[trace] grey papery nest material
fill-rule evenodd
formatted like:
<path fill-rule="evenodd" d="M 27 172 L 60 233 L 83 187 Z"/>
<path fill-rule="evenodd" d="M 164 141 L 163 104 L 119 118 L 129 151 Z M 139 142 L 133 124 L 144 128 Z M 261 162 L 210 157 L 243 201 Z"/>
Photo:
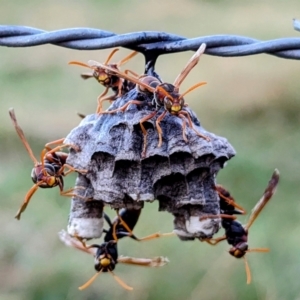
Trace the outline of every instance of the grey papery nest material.
<path fill-rule="evenodd" d="M 162 147 L 158 147 L 158 135 L 155 125 L 156 118 L 163 112 L 164 108 L 153 118 L 143 124 L 147 129 L 147 144 L 145 156 L 142 158 L 143 144 L 143 134 L 140 127 L 139 121 L 155 110 L 150 96 L 134 89 L 123 96 L 114 101 L 109 110 L 121 107 L 130 100 L 141 100 L 141 105 L 131 104 L 124 113 L 120 112 L 110 114 L 88 115 L 66 138 L 64 143 L 78 145 L 82 151 L 76 152 L 71 149 L 67 162 L 76 168 L 89 170 L 86 176 L 79 176 L 85 178 L 84 184 L 94 202 L 98 201 L 115 209 L 124 208 L 138 208 L 143 207 L 144 201 L 151 202 L 155 200 L 159 201 L 160 210 L 166 210 L 175 216 L 175 232 L 180 236 L 191 238 L 201 238 L 210 237 L 219 230 L 220 220 L 216 219 L 208 219 L 203 222 L 205 229 L 199 231 L 199 217 L 204 214 L 219 214 L 219 197 L 214 189 L 215 177 L 226 161 L 235 155 L 235 151 L 226 139 L 204 130 L 193 111 L 187 107 L 183 108 L 190 113 L 194 128 L 202 134 L 210 138 L 209 142 L 199 136 L 187 125 L 186 130 L 187 143 L 183 138 L 182 131 L 182 119 L 168 113 L 160 123 L 163 133 Z M 82 209 L 88 210 L 89 203 L 84 203 L 78 199 L 73 199 L 70 221 L 72 223 L 74 212 L 74 201 L 81 203 Z M 86 196 L 82 190 L 78 190 L 78 194 Z M 82 180 L 78 180 L 76 185 L 82 185 Z M 94 213 L 95 206 L 90 211 Z M 76 214 L 80 213 L 76 208 Z"/>

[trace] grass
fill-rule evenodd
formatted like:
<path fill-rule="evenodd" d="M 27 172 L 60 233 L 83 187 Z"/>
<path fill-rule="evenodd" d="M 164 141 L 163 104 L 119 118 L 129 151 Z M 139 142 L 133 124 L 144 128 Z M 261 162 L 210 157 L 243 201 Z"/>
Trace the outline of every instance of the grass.
<path fill-rule="evenodd" d="M 238 153 L 219 174 L 218 182 L 228 187 L 239 203 L 249 212 L 260 197 L 275 167 L 282 173 L 277 193 L 250 230 L 249 247 L 270 247 L 270 254 L 249 254 L 248 258 L 253 278 L 252 284 L 247 286 L 243 261 L 229 257 L 227 243 L 213 247 L 197 242 L 181 242 L 176 238 L 167 238 L 138 244 L 129 239 L 120 242 L 120 254 L 139 257 L 168 256 L 171 262 L 167 267 L 158 269 L 118 266 L 115 272 L 135 289 L 130 293 L 122 290 L 109 275 L 104 274 L 86 291 L 80 292 L 76 289 L 94 274 L 92 257 L 66 248 L 58 241 L 57 232 L 67 226 L 70 199 L 59 197 L 58 190 L 38 190 L 20 222 L 12 219 L 25 194 L 32 184 L 30 177 L 32 163 L 14 131 L 8 116 L 8 107 L 14 107 L 19 121 L 36 155 L 46 142 L 66 135 L 79 121 L 76 112 L 89 113 L 95 111 L 96 99 L 103 89 L 93 81 L 82 82 L 78 75 L 83 69 L 66 65 L 69 60 L 86 61 L 90 59 L 104 61 L 110 50 L 96 51 L 75 51 L 49 45 L 31 48 L 0 48 L 0 92 L 1 98 L 0 123 L 0 196 L 1 202 L 0 221 L 1 299 L 116 299 L 271 299 L 296 299 L 300 298 L 298 278 L 300 266 L 298 233 L 300 229 L 299 174 L 299 111 L 300 106 L 298 81 L 299 63 L 265 55 L 237 58 L 221 58 L 204 56 L 183 84 L 183 90 L 203 79 L 210 84 L 187 96 L 186 100 L 197 113 L 205 129 L 228 138 Z M 47 1 L 13 2 L 3 0 L 0 12 L 2 24 L 20 24 L 50 30 L 72 27 L 94 27 L 121 33 L 144 30 L 160 30 L 190 37 L 214 34 L 239 34 L 260 39 L 267 39 L 299 35 L 292 30 L 291 20 L 299 9 L 299 1 L 253 1 L 245 3 L 238 1 L 139 1 L 135 0 L 121 1 Z M 147 204 L 135 231 L 139 237 L 156 231 L 167 232 L 172 230 L 172 215 L 158 211 L 157 203 Z M 156 69 L 166 81 L 172 82 L 192 54 L 187 52 L 160 57 Z M 125 66 L 142 73 L 143 64 L 141 56 L 137 56 Z M 122 49 L 115 59 L 123 58 L 129 51 Z M 72 186 L 75 176 L 67 178 L 66 187 Z M 113 217 L 113 212 L 107 208 L 108 213 Z M 247 218 L 241 217 L 243 223 Z"/>

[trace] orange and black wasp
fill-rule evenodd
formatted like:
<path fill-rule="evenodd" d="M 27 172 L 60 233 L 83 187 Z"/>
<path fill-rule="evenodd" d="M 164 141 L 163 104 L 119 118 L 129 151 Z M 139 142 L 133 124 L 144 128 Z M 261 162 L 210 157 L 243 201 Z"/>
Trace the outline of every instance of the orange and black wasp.
<path fill-rule="evenodd" d="M 108 223 L 110 228 L 103 231 L 107 233 L 104 238 L 104 241 L 101 245 L 95 244 L 87 246 L 81 239 L 71 237 L 64 231 L 60 233 L 60 239 L 67 245 L 91 254 L 95 256 L 95 262 L 94 267 L 97 272 L 94 276 L 78 289 L 82 290 L 91 285 L 98 275 L 103 272 L 107 272 L 111 273 L 117 282 L 125 289 L 132 290 L 133 288 L 124 283 L 120 278 L 115 275 L 113 271 L 118 263 L 132 264 L 134 265 L 152 267 L 159 267 L 168 263 L 168 259 L 163 257 L 156 257 L 152 259 L 127 257 L 119 256 L 118 253 L 117 244 L 118 240 L 124 237 L 130 237 L 139 241 L 147 240 L 161 236 L 161 234 L 157 233 L 141 239 L 137 238 L 132 232 L 133 229 L 138 221 L 141 210 L 127 209 L 122 209 L 113 222 L 110 219 L 105 213 L 104 217 Z"/>
<path fill-rule="evenodd" d="M 19 220 L 21 216 L 22 212 L 24 212 L 32 196 L 38 188 L 52 188 L 58 186 L 60 190 L 61 195 L 70 197 L 75 196 L 80 197 L 74 193 L 74 188 L 67 190 L 63 191 L 64 185 L 63 177 L 72 172 L 86 173 L 86 170 L 78 170 L 65 163 L 68 157 L 68 154 L 63 152 L 57 151 L 65 147 L 76 147 L 72 145 L 64 144 L 51 149 L 49 145 L 56 144 L 61 144 L 64 139 L 60 139 L 46 144 L 43 150 L 40 155 L 41 161 L 39 163 L 34 155 L 31 148 L 28 143 L 26 139 L 23 131 L 19 125 L 18 125 L 14 110 L 12 107 L 9 111 L 10 117 L 17 132 L 29 155 L 34 163 L 34 167 L 31 173 L 31 177 L 34 183 L 33 187 L 28 191 L 22 204 L 15 217 L 15 218 Z M 69 170 L 65 171 L 66 167 Z"/>
<path fill-rule="evenodd" d="M 105 62 L 103 64 L 95 63 L 91 61 L 88 65 L 80 62 L 74 61 L 69 62 L 69 64 L 82 66 L 89 68 L 94 72 L 81 74 L 82 79 L 94 78 L 102 85 L 105 87 L 104 92 L 97 98 L 98 104 L 96 114 L 102 112 L 102 105 L 104 101 L 113 101 L 133 88 L 134 88 L 134 83 L 125 79 L 121 78 L 111 71 L 103 66 L 119 71 L 121 66 L 124 64 L 137 54 L 138 52 L 134 51 L 120 61 L 116 63 L 109 63 L 113 55 L 120 49 L 114 49 L 109 55 Z M 110 96 L 106 96 L 109 90 L 110 89 L 115 93 Z M 134 72 L 127 70 L 124 72 L 130 72 L 136 76 L 137 76 Z"/>
<path fill-rule="evenodd" d="M 214 239 L 210 239 L 204 240 L 212 245 L 215 245 L 223 240 L 227 240 L 228 244 L 232 246 L 229 251 L 230 254 L 236 258 L 243 258 L 245 262 L 246 271 L 247 279 L 247 284 L 251 283 L 251 274 L 249 266 L 245 255 L 249 252 L 269 252 L 269 248 L 262 248 L 248 249 L 248 236 L 249 230 L 260 213 L 264 207 L 268 202 L 271 198 L 275 192 L 279 181 L 279 172 L 276 168 L 273 174 L 263 195 L 253 209 L 249 218 L 249 221 L 244 225 L 237 221 L 233 215 L 235 213 L 237 213 L 235 208 L 236 206 L 235 202 L 230 202 L 230 205 L 226 200 L 226 205 L 229 205 L 229 209 L 221 210 L 222 214 L 218 215 L 208 215 L 200 219 L 211 218 L 222 218 L 222 226 L 225 230 L 225 235 L 221 237 Z M 221 204 L 223 200 L 221 195 L 220 200 Z M 223 195 L 225 194 L 222 192 L 220 193 Z M 223 207 L 224 209 L 225 205 L 224 203 Z"/>
<path fill-rule="evenodd" d="M 182 120 L 183 134 L 183 138 L 187 143 L 187 138 L 185 133 L 186 125 L 186 118 L 189 126 L 199 136 L 210 142 L 210 138 L 203 135 L 194 128 L 189 112 L 183 110 L 186 106 L 184 99 L 184 96 L 195 89 L 207 83 L 205 82 L 200 82 L 192 86 L 185 92 L 181 94 L 179 92 L 180 85 L 198 62 L 206 47 L 206 44 L 202 44 L 177 77 L 173 84 L 163 83 L 158 79 L 151 76 L 143 75 L 139 77 L 135 77 L 97 62 L 93 61 L 88 62 L 89 65 L 97 65 L 103 68 L 119 77 L 132 82 L 135 83 L 140 91 L 147 92 L 151 94 L 153 98 L 153 103 L 155 106 L 155 110 L 140 120 L 140 124 L 144 137 L 144 141 L 143 154 L 145 154 L 147 136 L 147 132 L 143 124 L 145 122 L 151 119 L 158 114 L 159 110 L 163 107 L 164 111 L 160 114 L 156 120 L 156 127 L 159 138 L 158 147 L 162 146 L 162 130 L 159 123 L 163 120 L 167 113 L 180 117 Z M 109 111 L 101 112 L 103 114 L 111 114 L 120 111 L 124 112 L 130 104 L 134 104 L 139 105 L 144 104 L 140 101 L 136 100 L 130 100 L 123 106 L 117 109 Z"/>

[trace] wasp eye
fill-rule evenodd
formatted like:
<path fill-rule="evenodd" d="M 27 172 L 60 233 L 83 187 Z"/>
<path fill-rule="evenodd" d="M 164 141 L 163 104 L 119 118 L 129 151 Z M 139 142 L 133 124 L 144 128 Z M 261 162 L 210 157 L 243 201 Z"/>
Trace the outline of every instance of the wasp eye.
<path fill-rule="evenodd" d="M 171 109 L 173 103 L 171 98 L 166 96 L 164 99 L 164 104 L 167 109 Z"/>

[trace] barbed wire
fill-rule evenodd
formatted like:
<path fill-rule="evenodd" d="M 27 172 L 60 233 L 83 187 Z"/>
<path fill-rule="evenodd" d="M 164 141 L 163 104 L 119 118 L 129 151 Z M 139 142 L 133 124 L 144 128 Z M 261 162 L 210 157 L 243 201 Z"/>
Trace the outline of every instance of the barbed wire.
<path fill-rule="evenodd" d="M 15 47 L 27 47 L 48 44 L 79 50 L 90 50 L 105 49 L 115 47 L 123 47 L 141 52 L 145 55 L 146 63 L 150 63 L 153 68 L 158 55 L 191 50 L 196 51 L 203 42 L 207 44 L 205 54 L 216 56 L 227 57 L 246 56 L 264 53 L 287 59 L 300 59 L 300 37 L 283 38 L 265 41 L 258 40 L 253 38 L 235 35 L 219 35 L 205 36 L 189 39 L 173 34 L 163 32 L 153 31 L 133 32 L 119 35 L 108 31 L 90 28 L 72 28 L 53 31 L 48 32 L 40 29 L 24 26 L 4 25 L 0 25 L 0 46 Z M 294 30 L 300 30 L 300 22 L 294 19 Z"/>
<path fill-rule="evenodd" d="M 300 31 L 300 22 L 298 20 L 294 19 L 293 21 L 294 29 L 298 31 Z"/>

